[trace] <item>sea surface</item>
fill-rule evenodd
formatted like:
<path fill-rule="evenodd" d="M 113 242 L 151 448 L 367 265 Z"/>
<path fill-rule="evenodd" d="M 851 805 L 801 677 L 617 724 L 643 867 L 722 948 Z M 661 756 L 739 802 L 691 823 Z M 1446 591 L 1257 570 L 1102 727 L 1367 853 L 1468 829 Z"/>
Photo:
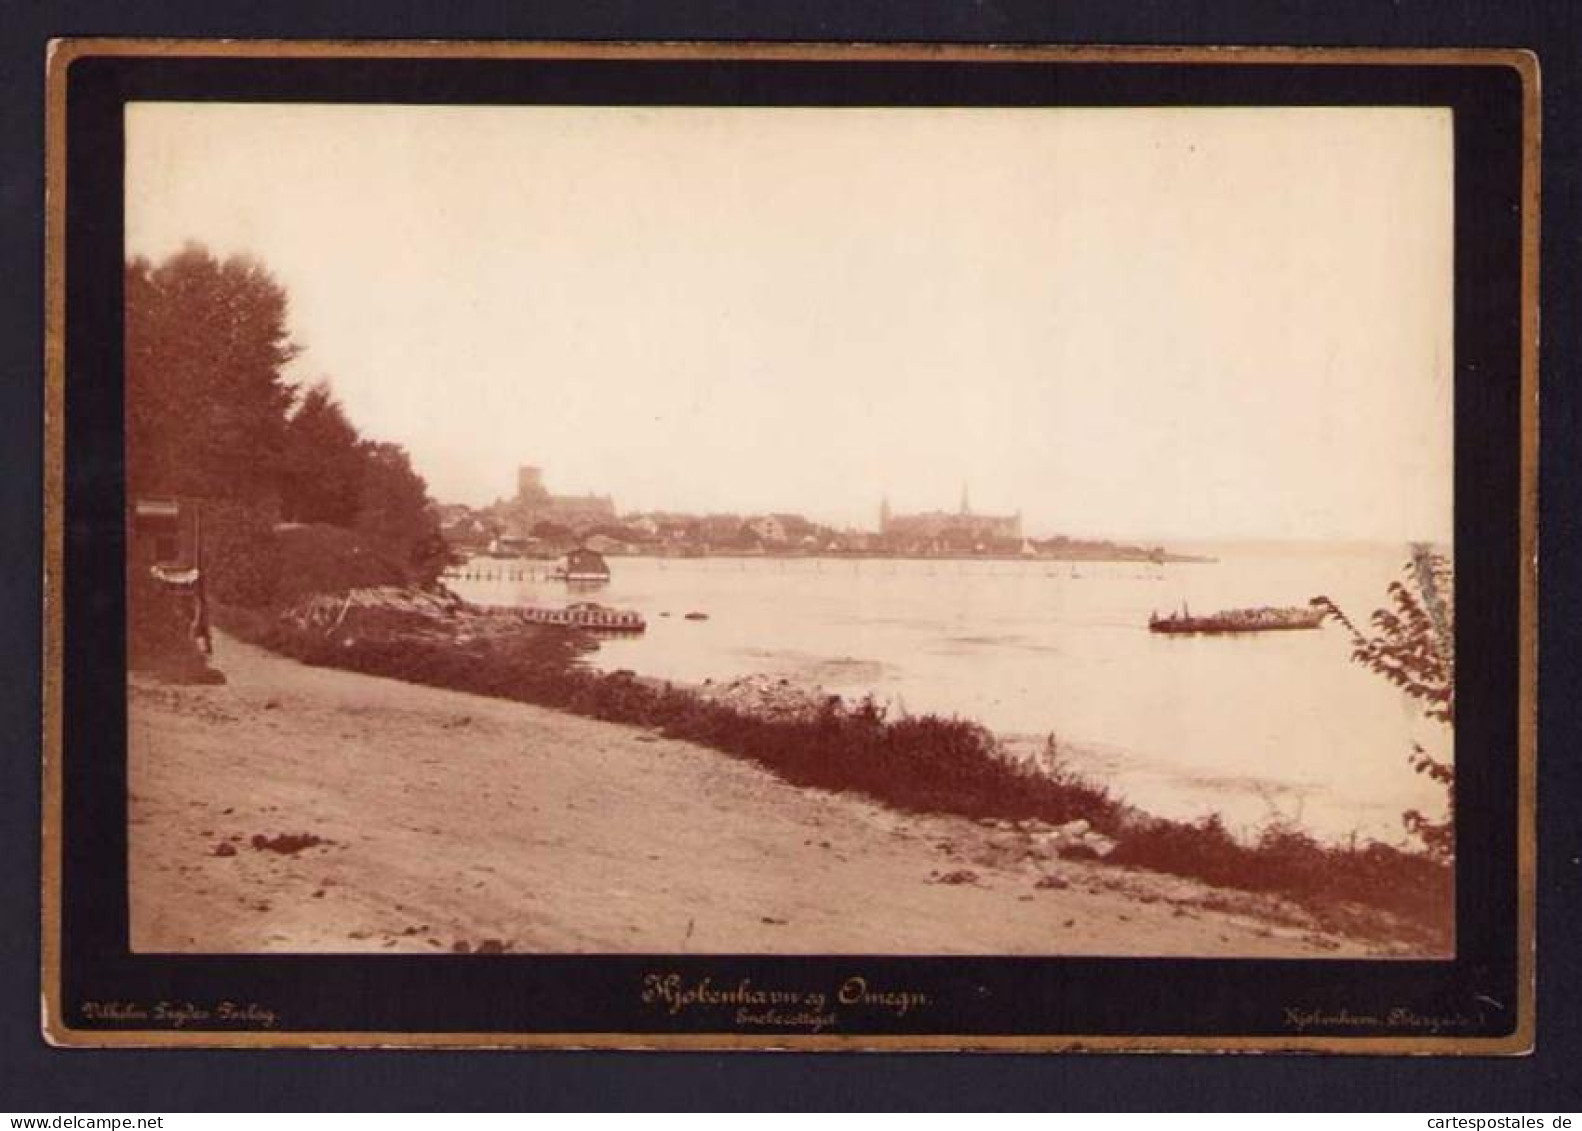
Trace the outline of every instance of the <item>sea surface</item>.
<path fill-rule="evenodd" d="M 1350 661 L 1348 639 L 1340 627 L 1231 636 L 1163 636 L 1147 631 L 1148 614 L 1187 606 L 1196 614 L 1243 606 L 1301 604 L 1323 593 L 1360 623 L 1380 604 L 1408 557 L 1404 546 L 1234 544 L 1191 548 L 1217 560 L 1171 564 L 1028 561 L 864 560 L 797 558 L 610 559 L 612 582 L 596 591 L 575 593 L 545 576 L 546 563 L 476 562 L 473 578 L 448 582 L 463 597 L 483 604 L 559 604 L 586 599 L 643 612 L 650 626 L 643 636 L 602 641 L 595 666 L 694 683 L 764 672 L 850 696 L 871 694 L 898 710 L 961 715 L 1007 735 L 1054 735 L 1064 760 L 1149 812 L 1190 820 L 1216 811 L 1245 837 L 1273 821 L 1291 821 L 1328 840 L 1366 839 L 1403 844 L 1402 812 L 1415 807 L 1437 816 L 1444 811 L 1444 790 L 1412 771 L 1408 759 L 1414 739 L 1443 757 L 1453 748 L 1448 728 L 1423 720 L 1419 707 L 1381 678 Z"/>

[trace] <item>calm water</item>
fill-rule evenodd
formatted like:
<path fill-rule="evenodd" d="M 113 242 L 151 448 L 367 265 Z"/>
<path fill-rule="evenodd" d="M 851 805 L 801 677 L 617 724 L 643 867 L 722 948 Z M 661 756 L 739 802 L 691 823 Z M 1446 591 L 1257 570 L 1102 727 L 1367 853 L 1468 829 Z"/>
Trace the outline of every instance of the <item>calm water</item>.
<path fill-rule="evenodd" d="M 1339 628 L 1230 637 L 1166 637 L 1147 632 L 1147 615 L 1187 603 L 1198 613 L 1236 606 L 1297 604 L 1326 593 L 1358 620 L 1380 604 L 1407 555 L 1404 546 L 1333 551 L 1218 546 L 1215 564 L 787 560 L 765 559 L 611 559 L 612 581 L 591 599 L 645 613 L 650 627 L 645 636 L 603 642 L 595 664 L 693 683 L 764 672 L 818 684 L 844 695 L 870 693 L 905 710 L 962 714 L 1005 734 L 1056 734 L 1070 761 L 1149 811 L 1188 819 L 1216 809 L 1241 831 L 1283 816 L 1333 839 L 1353 833 L 1398 843 L 1403 809 L 1442 810 L 1442 792 L 1410 769 L 1407 758 L 1413 738 L 1442 753 L 1450 738 L 1385 681 L 1349 661 L 1346 637 Z M 565 603 L 566 586 L 549 580 L 452 582 L 459 594 L 483 604 Z M 682 619 L 693 610 L 708 613 L 706 622 Z"/>

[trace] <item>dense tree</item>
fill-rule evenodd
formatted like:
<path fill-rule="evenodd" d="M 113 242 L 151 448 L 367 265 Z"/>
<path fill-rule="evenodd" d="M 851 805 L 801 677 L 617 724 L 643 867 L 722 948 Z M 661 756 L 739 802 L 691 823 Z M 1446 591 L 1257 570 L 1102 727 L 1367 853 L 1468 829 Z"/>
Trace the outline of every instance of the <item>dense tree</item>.
<path fill-rule="evenodd" d="M 428 495 L 426 483 L 413 469 L 407 452 L 398 444 L 366 441 L 359 446 L 363 457 L 361 497 L 356 527 L 364 534 L 395 549 L 409 565 L 425 576 L 436 574 L 446 561 L 447 553 L 440 531 L 437 511 Z"/>
<path fill-rule="evenodd" d="M 287 329 L 287 298 L 283 289 L 259 264 L 240 256 L 219 261 L 202 247 L 191 245 L 157 266 L 138 258 L 127 265 L 125 299 L 127 442 L 130 486 L 135 493 L 177 494 L 261 503 L 278 496 L 285 459 L 286 414 L 295 392 L 282 370 L 296 353 Z"/>
<path fill-rule="evenodd" d="M 129 489 L 136 495 L 173 495 L 202 501 L 211 589 L 221 600 L 260 606 L 277 599 L 283 570 L 326 586 L 367 584 L 369 562 L 399 563 L 396 580 L 431 582 L 446 559 L 444 545 L 425 484 L 400 446 L 364 440 L 323 382 L 299 394 L 284 369 L 298 352 L 288 333 L 286 292 L 260 264 L 241 256 L 220 261 L 200 246 L 191 245 L 157 265 L 135 258 L 125 270 L 126 409 Z M 283 565 L 279 518 L 309 525 L 295 543 L 296 560 Z"/>
<path fill-rule="evenodd" d="M 363 505 L 363 479 L 368 457 L 358 433 L 326 385 L 321 383 L 308 389 L 286 426 L 286 456 L 282 477 L 282 514 L 289 521 L 325 523 L 348 527 L 356 524 Z"/>
<path fill-rule="evenodd" d="M 532 536 L 549 542 L 562 541 L 572 538 L 575 532 L 569 526 L 548 520 L 540 520 L 531 527 L 530 532 Z"/>

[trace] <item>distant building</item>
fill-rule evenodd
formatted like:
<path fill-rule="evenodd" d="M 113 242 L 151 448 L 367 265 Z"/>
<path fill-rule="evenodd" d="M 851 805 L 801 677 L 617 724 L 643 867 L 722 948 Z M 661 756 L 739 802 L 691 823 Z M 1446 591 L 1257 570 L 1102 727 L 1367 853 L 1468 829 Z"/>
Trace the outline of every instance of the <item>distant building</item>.
<path fill-rule="evenodd" d="M 612 498 L 607 495 L 552 495 L 543 484 L 541 468 L 525 465 L 518 468 L 518 483 L 516 496 L 497 505 L 497 513 L 510 526 L 512 535 L 523 536 L 531 534 L 535 526 L 546 523 L 576 531 L 615 521 L 616 512 Z"/>
<path fill-rule="evenodd" d="M 595 584 L 608 582 L 610 578 L 610 570 L 602 555 L 596 551 L 586 548 L 577 548 L 568 552 L 556 574 L 561 579 L 572 583 Z"/>
<path fill-rule="evenodd" d="M 817 543 L 819 534 L 825 530 L 801 514 L 777 513 L 772 516 L 778 523 L 786 541 L 802 544 Z"/>
<path fill-rule="evenodd" d="M 888 545 L 904 549 L 959 550 L 993 549 L 1014 542 L 1019 551 L 1023 539 L 1021 514 L 1003 515 L 976 514 L 972 511 L 967 491 L 965 485 L 957 511 L 936 511 L 907 514 L 893 514 L 887 497 L 881 501 L 879 537 Z"/>
<path fill-rule="evenodd" d="M 633 549 L 631 545 L 617 538 L 601 533 L 596 533 L 584 537 L 582 541 L 582 548 L 606 555 L 627 553 Z"/>
<path fill-rule="evenodd" d="M 739 545 L 742 541 L 743 520 L 740 515 L 726 513 L 705 515 L 698 518 L 693 536 L 706 546 L 719 547 L 727 547 Z"/>
<path fill-rule="evenodd" d="M 851 552 L 866 552 L 878 547 L 878 537 L 871 532 L 851 528 L 843 531 L 833 537 L 834 548 Z"/>
<path fill-rule="evenodd" d="M 443 504 L 438 507 L 441 535 L 449 546 L 462 551 L 478 552 L 488 548 L 500 532 L 498 523 L 464 505 L 458 504 Z"/>
<path fill-rule="evenodd" d="M 503 534 L 491 539 L 486 551 L 492 556 L 503 558 L 517 558 L 529 556 L 543 549 L 542 543 L 537 539 Z"/>
<path fill-rule="evenodd" d="M 788 535 L 785 525 L 779 517 L 774 515 L 762 515 L 748 519 L 744 525 L 744 529 L 750 537 L 754 538 L 766 545 L 782 545 L 788 541 Z"/>

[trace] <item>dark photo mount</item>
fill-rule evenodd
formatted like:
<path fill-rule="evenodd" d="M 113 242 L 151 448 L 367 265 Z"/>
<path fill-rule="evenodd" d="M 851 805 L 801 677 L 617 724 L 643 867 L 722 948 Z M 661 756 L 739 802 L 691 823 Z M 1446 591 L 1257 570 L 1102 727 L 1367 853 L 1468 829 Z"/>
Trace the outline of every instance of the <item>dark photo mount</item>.
<path fill-rule="evenodd" d="M 46 730 L 45 927 L 46 1036 L 66 1045 L 303 1045 L 1056 1050 L 1177 1049 L 1474 1054 L 1523 1052 L 1532 1045 L 1535 701 L 1536 380 L 1537 76 L 1529 55 L 1496 51 L 971 48 L 225 43 L 81 40 L 58 45 L 51 63 L 48 435 Z M 133 953 L 128 912 L 123 318 L 125 105 L 139 101 L 473 105 L 1031 107 L 1125 106 L 1449 106 L 1454 120 L 1454 475 L 1458 661 L 1455 958 L 1430 961 L 620 954 L 318 955 Z M 739 1004 L 761 993 L 844 1010 L 837 1026 L 821 1031 L 748 1029 L 732 1022 Z"/>

